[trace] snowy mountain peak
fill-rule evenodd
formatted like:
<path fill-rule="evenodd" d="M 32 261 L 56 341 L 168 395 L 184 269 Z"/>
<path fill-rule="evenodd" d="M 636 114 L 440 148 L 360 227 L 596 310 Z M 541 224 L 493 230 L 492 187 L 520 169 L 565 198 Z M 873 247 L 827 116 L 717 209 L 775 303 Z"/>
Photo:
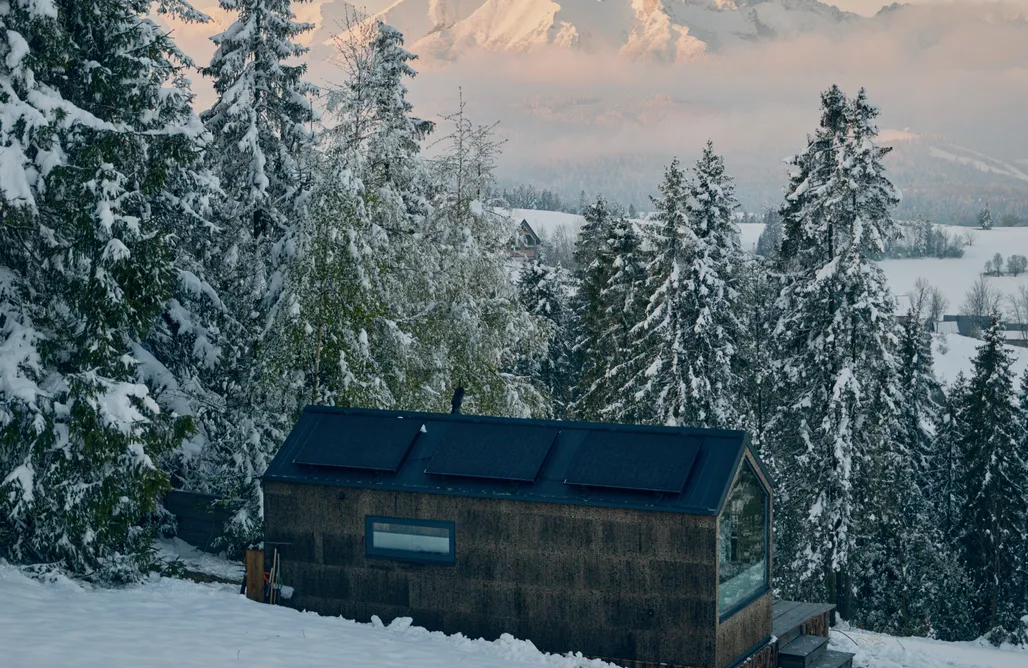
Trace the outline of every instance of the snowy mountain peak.
<path fill-rule="evenodd" d="M 412 50 L 428 60 L 452 61 L 475 49 L 504 52 L 523 52 L 548 46 L 595 51 L 615 51 L 628 58 L 649 61 L 693 61 L 731 45 L 761 39 L 786 38 L 806 32 L 827 32 L 863 19 L 816 0 L 399 0 L 374 17 L 403 31 Z"/>

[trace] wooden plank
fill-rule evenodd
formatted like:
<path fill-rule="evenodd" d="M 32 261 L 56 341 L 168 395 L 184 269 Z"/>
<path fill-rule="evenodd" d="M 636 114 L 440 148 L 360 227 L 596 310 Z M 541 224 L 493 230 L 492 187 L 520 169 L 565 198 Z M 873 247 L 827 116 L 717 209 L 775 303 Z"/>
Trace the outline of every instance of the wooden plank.
<path fill-rule="evenodd" d="M 773 619 L 773 634 L 778 637 L 783 637 L 793 630 L 801 626 L 809 619 L 820 616 L 836 607 L 830 604 L 818 604 L 802 603 L 789 609 Z"/>
<path fill-rule="evenodd" d="M 246 550 L 246 594 L 249 599 L 259 602 L 264 602 L 264 555 L 263 550 Z"/>
<path fill-rule="evenodd" d="M 799 606 L 802 603 L 794 601 L 777 601 L 773 603 L 773 618 L 777 618 Z"/>

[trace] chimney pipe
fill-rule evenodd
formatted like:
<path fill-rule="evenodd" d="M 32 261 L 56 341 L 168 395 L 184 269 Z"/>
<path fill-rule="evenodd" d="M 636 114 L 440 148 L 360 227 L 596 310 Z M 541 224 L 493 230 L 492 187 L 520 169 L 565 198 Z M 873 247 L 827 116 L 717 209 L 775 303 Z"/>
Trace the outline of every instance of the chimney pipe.
<path fill-rule="evenodd" d="M 455 390 L 451 402 L 451 414 L 461 414 L 461 406 L 465 392 L 463 387 L 458 386 Z"/>

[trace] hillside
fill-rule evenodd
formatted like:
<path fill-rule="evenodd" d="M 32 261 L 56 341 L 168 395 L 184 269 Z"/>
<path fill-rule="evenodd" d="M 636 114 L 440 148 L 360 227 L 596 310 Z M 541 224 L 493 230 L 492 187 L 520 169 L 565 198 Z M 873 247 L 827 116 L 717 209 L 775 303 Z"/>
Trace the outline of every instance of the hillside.
<path fill-rule="evenodd" d="M 580 657 L 543 654 L 530 642 L 506 635 L 494 641 L 428 632 L 409 618 L 362 623 L 254 603 L 239 594 L 235 585 L 208 585 L 157 577 L 142 585 L 123 589 L 90 589 L 59 576 L 35 580 L 0 562 L 0 636 L 4 641 L 4 666 L 8 668 L 107 668 L 111 666 L 145 666 L 149 668 L 206 668 L 233 665 L 261 668 L 288 666 L 295 668 L 449 668 L 457 665 L 472 668 L 520 668 L 530 666 L 561 668 L 615 668 L 610 664 Z M 833 647 L 856 653 L 854 665 L 860 668 L 1012 668 L 1025 666 L 1028 654 L 1018 650 L 1003 650 L 972 643 L 945 643 L 922 639 L 900 639 L 853 630 L 832 633 Z"/>

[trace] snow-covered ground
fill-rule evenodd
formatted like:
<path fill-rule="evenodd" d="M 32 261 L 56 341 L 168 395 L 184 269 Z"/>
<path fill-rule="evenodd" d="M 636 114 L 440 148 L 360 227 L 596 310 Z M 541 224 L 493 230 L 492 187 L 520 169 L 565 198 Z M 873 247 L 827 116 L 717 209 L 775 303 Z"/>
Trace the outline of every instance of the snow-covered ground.
<path fill-rule="evenodd" d="M 230 665 L 264 668 L 287 666 L 294 668 L 344 668 L 372 666 L 376 668 L 448 668 L 455 665 L 476 668 L 514 668 L 532 666 L 563 668 L 613 668 L 610 664 L 578 657 L 540 653 L 531 643 L 506 636 L 493 641 L 446 635 L 414 626 L 408 618 L 366 624 L 250 602 L 232 585 L 199 584 L 168 578 L 155 578 L 142 585 L 123 589 L 90 589 L 59 576 L 43 581 L 29 578 L 14 567 L 0 563 L 0 664 L 6 668 L 205 668 Z M 944 643 L 921 639 L 895 638 L 846 629 L 845 634 L 833 631 L 833 647 L 856 653 L 855 666 L 870 668 L 1025 668 L 1028 664 L 1028 651 L 997 649 L 972 643 Z"/>

